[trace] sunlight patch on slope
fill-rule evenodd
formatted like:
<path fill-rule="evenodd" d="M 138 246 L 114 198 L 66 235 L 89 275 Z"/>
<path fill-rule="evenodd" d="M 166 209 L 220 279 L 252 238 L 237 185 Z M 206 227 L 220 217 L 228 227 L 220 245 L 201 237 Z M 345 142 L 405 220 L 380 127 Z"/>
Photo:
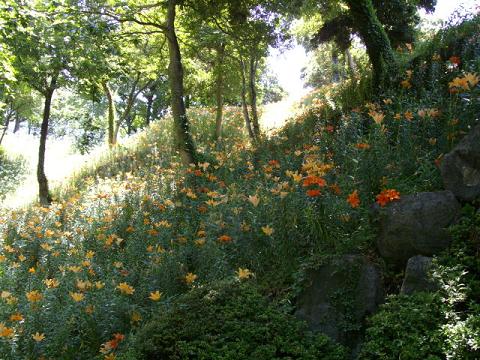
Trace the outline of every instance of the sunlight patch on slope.
<path fill-rule="evenodd" d="M 26 159 L 28 172 L 24 181 L 17 189 L 16 191 L 8 195 L 4 202 L 2 202 L 2 206 L 7 207 L 16 208 L 24 206 L 36 200 L 38 191 L 38 185 L 36 175 L 36 169 L 38 161 L 39 136 L 30 135 L 23 133 L 16 134 L 8 134 L 4 140 L 4 146 L 8 151 L 9 154 L 22 156 Z M 72 153 L 72 142 L 68 139 L 61 139 L 49 138 L 47 142 L 45 168 L 46 175 L 49 181 L 49 187 L 52 189 L 70 176 L 76 170 L 87 162 L 91 155 L 84 156 L 77 153 Z"/>
<path fill-rule="evenodd" d="M 262 115 L 260 119 L 260 124 L 263 131 L 268 135 L 272 133 L 272 132 L 281 128 L 285 125 L 288 119 L 294 117 L 297 110 L 298 104 L 301 100 L 309 91 L 309 89 L 303 89 L 303 91 L 299 92 L 288 97 L 279 102 L 275 103 L 271 103 L 263 106 Z"/>

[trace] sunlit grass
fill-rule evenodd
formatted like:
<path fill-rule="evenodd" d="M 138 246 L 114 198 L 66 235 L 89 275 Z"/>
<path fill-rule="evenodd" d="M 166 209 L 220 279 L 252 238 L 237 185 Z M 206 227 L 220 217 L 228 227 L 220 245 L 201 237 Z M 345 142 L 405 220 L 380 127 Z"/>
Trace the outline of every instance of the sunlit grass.
<path fill-rule="evenodd" d="M 90 154 L 84 155 L 74 151 L 72 139 L 67 138 L 59 139 L 53 137 L 48 139 L 46 153 L 45 171 L 48 179 L 50 188 L 58 187 L 77 171 L 86 165 L 93 162 L 100 156 L 108 150 L 106 146 L 103 146 L 93 149 Z M 36 201 L 38 192 L 38 184 L 36 176 L 36 169 L 38 161 L 38 152 L 39 140 L 38 136 L 21 133 L 7 135 L 4 140 L 4 145 L 9 154 L 15 155 L 16 154 L 21 155 L 26 159 L 27 165 L 27 174 L 25 179 L 15 192 L 10 193 L 2 204 L 2 207 L 9 208 L 17 208 L 25 206 Z"/>
<path fill-rule="evenodd" d="M 292 95 L 276 103 L 271 103 L 263 106 L 261 119 L 260 120 L 260 124 L 263 131 L 268 135 L 282 128 L 287 122 L 289 118 L 294 118 L 300 110 L 299 108 L 302 97 L 306 95 L 307 90 L 300 93 Z"/>
<path fill-rule="evenodd" d="M 104 144 L 91 150 L 89 154 L 82 155 L 73 149 L 73 139 L 67 137 L 62 139 L 49 137 L 47 142 L 45 171 L 51 188 L 60 188 L 68 184 L 68 180 L 78 174 L 82 173 L 88 168 L 95 168 L 109 158 L 110 149 Z M 10 155 L 21 155 L 26 159 L 28 172 L 26 178 L 15 192 L 10 193 L 0 206 L 7 208 L 19 208 L 36 201 L 38 192 L 38 185 L 36 175 L 36 168 L 38 160 L 38 152 L 39 140 L 38 136 L 26 134 L 23 130 L 18 133 L 7 135 L 4 140 L 4 145 Z M 277 103 L 269 104 L 262 108 L 260 121 L 262 129 L 267 133 L 281 128 L 294 113 L 295 106 L 299 98 L 294 96 Z M 119 146 L 131 148 L 137 145 L 139 137 L 144 136 L 147 129 L 128 138 L 119 139 Z M 166 125 L 162 119 L 156 127 Z M 211 114 L 212 109 L 206 109 L 207 113 Z"/>

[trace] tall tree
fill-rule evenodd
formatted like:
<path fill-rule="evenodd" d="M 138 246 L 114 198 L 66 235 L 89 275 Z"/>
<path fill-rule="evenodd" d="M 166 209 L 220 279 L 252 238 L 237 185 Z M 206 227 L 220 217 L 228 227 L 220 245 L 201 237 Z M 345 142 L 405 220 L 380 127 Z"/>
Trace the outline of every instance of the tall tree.
<path fill-rule="evenodd" d="M 49 190 L 48 182 L 45 172 L 45 153 L 52 101 L 55 90 L 64 85 L 69 79 L 69 69 L 73 60 L 76 40 L 80 26 L 66 15 L 55 12 L 55 4 L 50 1 L 27 0 L 17 4 L 10 9 L 16 13 L 15 20 L 16 27 L 13 35 L 7 37 L 3 40 L 10 44 L 15 57 L 14 64 L 18 74 L 18 80 L 24 82 L 41 94 L 44 99 L 43 112 L 40 133 L 40 140 L 37 169 L 37 177 L 39 189 L 39 200 L 41 204 L 46 206 L 50 204 L 52 199 Z"/>
<path fill-rule="evenodd" d="M 386 83 L 390 82 L 397 74 L 397 64 L 395 60 L 393 48 L 401 44 L 413 41 L 415 27 L 419 21 L 419 17 L 417 13 L 417 8 L 423 8 L 431 12 L 434 8 L 437 0 L 362 0 L 324 1 L 306 0 L 304 7 L 304 13 L 308 16 L 316 12 L 322 15 L 321 25 L 312 39 L 313 45 L 334 40 L 341 51 L 348 50 L 351 44 L 352 34 L 358 34 L 363 41 L 373 69 L 374 84 L 380 88 Z"/>
<path fill-rule="evenodd" d="M 83 39 L 80 45 L 82 48 L 74 76 L 78 80 L 76 87 L 83 96 L 91 96 L 99 102 L 103 96 L 106 102 L 107 142 L 111 148 L 116 144 L 119 132 L 123 124 L 131 118 L 131 112 L 140 94 L 148 88 L 157 80 L 163 58 L 162 48 L 158 44 L 158 34 L 145 35 L 140 32 L 138 24 L 114 21 L 100 13 L 94 13 L 89 15 L 88 22 L 89 36 Z M 67 11 L 69 15 L 75 18 L 82 18 L 90 10 L 89 6 L 76 4 L 76 7 L 70 7 Z"/>
<path fill-rule="evenodd" d="M 246 70 L 247 72 L 246 65 L 244 60 L 241 56 L 239 61 L 241 69 L 242 83 L 241 97 L 242 101 L 242 108 L 246 125 L 247 130 L 251 139 L 254 141 L 256 140 L 256 135 L 253 130 L 252 123 L 250 117 L 247 100 L 247 91 Z"/>
<path fill-rule="evenodd" d="M 190 77 L 194 80 L 196 84 L 189 84 L 190 91 L 194 91 L 198 94 L 192 94 L 196 101 L 208 106 L 215 105 L 215 124 L 213 136 L 216 141 L 220 141 L 222 137 L 223 119 L 223 109 L 226 98 L 231 92 L 232 88 L 238 88 L 238 73 L 231 68 L 236 64 L 231 54 L 234 50 L 234 46 L 231 37 L 221 32 L 213 21 L 205 14 L 198 14 L 194 17 L 183 18 L 181 24 L 185 34 L 183 41 L 185 45 L 185 53 L 190 59 L 194 60 L 193 65 L 187 68 L 187 71 L 192 73 Z"/>
<path fill-rule="evenodd" d="M 353 22 L 366 46 L 367 53 L 373 66 L 374 84 L 380 88 L 394 79 L 391 78 L 398 73 L 397 69 L 397 65 L 392 47 L 390 41 L 384 28 L 380 22 L 377 16 L 371 0 L 344 0 L 349 7 Z"/>
<path fill-rule="evenodd" d="M 174 120 L 174 126 L 176 147 L 179 151 L 184 163 L 188 164 L 197 162 L 197 154 L 194 142 L 190 132 L 190 124 L 187 117 L 184 99 L 184 77 L 182 59 L 175 26 L 176 13 L 177 5 L 181 2 L 177 0 L 168 0 L 167 5 L 167 10 L 166 25 L 161 26 L 167 39 L 168 44 L 170 61 L 169 66 L 169 81 L 170 85 L 172 113 Z"/>
<path fill-rule="evenodd" d="M 279 47 L 287 44 L 290 38 L 289 29 L 291 21 L 297 15 L 301 1 L 275 1 L 263 0 L 259 1 L 241 0 L 236 2 L 223 0 L 226 16 L 216 19 L 215 23 L 220 30 L 231 37 L 237 48 L 235 53 L 239 64 L 242 82 L 241 97 L 246 126 L 254 142 L 260 135 L 259 116 L 257 106 L 257 87 L 259 80 L 259 67 L 268 54 L 269 47 Z"/>
<path fill-rule="evenodd" d="M 89 4 L 88 12 L 94 14 L 110 18 L 110 20 L 120 24 L 128 23 L 139 25 L 143 28 L 136 33 L 141 35 L 150 34 L 163 34 L 167 43 L 169 61 L 168 72 L 168 76 L 170 91 L 171 107 L 173 118 L 175 145 L 182 159 L 185 164 L 195 163 L 197 159 L 197 153 L 193 139 L 190 133 L 190 125 L 186 113 L 184 98 L 185 93 L 184 88 L 184 73 L 181 53 L 176 30 L 176 23 L 178 7 L 187 5 L 187 1 L 175 0 L 169 0 L 162 2 L 147 1 L 136 4 L 133 2 L 117 4 L 107 1 L 95 1 Z"/>

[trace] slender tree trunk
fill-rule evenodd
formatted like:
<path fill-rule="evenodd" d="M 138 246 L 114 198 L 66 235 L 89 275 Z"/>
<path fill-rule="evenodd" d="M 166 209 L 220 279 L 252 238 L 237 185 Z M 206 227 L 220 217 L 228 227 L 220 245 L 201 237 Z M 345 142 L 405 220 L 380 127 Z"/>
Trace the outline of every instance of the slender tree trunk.
<path fill-rule="evenodd" d="M 113 145 L 115 145 L 117 144 L 118 136 L 120 129 L 121 125 L 125 119 L 123 117 L 117 121 L 114 128 L 113 139 Z"/>
<path fill-rule="evenodd" d="M 114 137 L 114 143 L 117 144 L 118 135 L 121 127 L 124 121 L 128 120 L 135 101 L 139 93 L 148 87 L 148 84 L 142 88 L 137 91 L 137 85 L 139 81 L 140 75 L 138 74 L 136 79 L 133 84 L 127 99 L 127 105 L 115 124 Z"/>
<path fill-rule="evenodd" d="M 374 85 L 381 88 L 393 81 L 398 72 L 398 68 L 389 39 L 384 29 L 377 16 L 371 0 L 346 0 L 355 23 L 361 37 L 365 44 L 368 55 L 372 64 Z"/>
<path fill-rule="evenodd" d="M 222 135 L 223 109 L 224 99 L 224 88 L 223 90 L 224 82 L 224 71 L 223 66 L 225 54 L 225 44 L 221 44 L 221 45 L 217 50 L 217 64 L 216 95 L 216 123 L 215 138 L 217 141 L 221 139 Z"/>
<path fill-rule="evenodd" d="M 116 118 L 116 112 L 115 105 L 112 92 L 106 80 L 102 85 L 106 95 L 108 104 L 108 145 L 111 147 L 115 146 L 116 142 L 115 130 Z"/>
<path fill-rule="evenodd" d="M 250 59 L 250 66 L 249 68 L 250 72 L 249 81 L 250 107 L 251 105 L 252 118 L 253 130 L 256 138 L 260 137 L 260 131 L 258 115 L 257 104 L 256 80 L 257 64 L 258 64 L 255 56 L 253 54 Z"/>
<path fill-rule="evenodd" d="M 240 62 L 241 66 L 242 84 L 241 94 L 243 113 L 246 125 L 250 138 L 254 141 L 256 140 L 254 132 L 253 133 L 247 102 L 247 96 L 246 73 L 246 68 L 245 63 L 243 59 L 241 59 Z"/>
<path fill-rule="evenodd" d="M 332 82 L 337 83 L 340 81 L 340 77 L 339 68 L 338 64 L 339 64 L 338 54 L 337 54 L 336 50 L 332 50 L 331 56 L 332 62 Z"/>
<path fill-rule="evenodd" d="M 45 160 L 46 144 L 48 132 L 50 114 L 51 108 L 51 104 L 53 95 L 56 85 L 57 78 L 55 76 L 51 81 L 49 88 L 45 92 L 45 100 L 44 104 L 43 117 L 41 126 L 40 137 L 39 153 L 37 171 L 37 177 L 39 188 L 39 201 L 42 206 L 49 206 L 52 201 L 51 196 L 49 192 L 48 182 L 47 178 L 45 174 Z"/>
<path fill-rule="evenodd" d="M 148 87 L 148 92 L 146 96 L 147 102 L 146 117 L 145 121 L 147 126 L 151 124 L 152 118 L 153 103 L 155 98 L 156 91 L 158 84 L 158 80 L 154 82 L 153 83 L 153 84 Z"/>
<path fill-rule="evenodd" d="M 20 125 L 22 121 L 22 119 L 17 112 L 15 115 L 15 121 L 14 126 L 13 133 L 15 133 L 20 129 Z"/>
<path fill-rule="evenodd" d="M 152 89 L 151 91 L 146 98 L 147 100 L 146 119 L 145 119 L 147 127 L 149 125 L 150 125 L 152 114 L 152 110 L 154 94 Z"/>
<path fill-rule="evenodd" d="M 356 68 L 356 64 L 354 59 L 351 53 L 350 49 L 347 48 L 345 51 L 345 55 L 347 60 L 347 63 L 350 75 L 353 78 L 355 78 Z"/>
<path fill-rule="evenodd" d="M 185 164 L 196 163 L 196 159 L 197 155 L 194 143 L 190 133 L 190 125 L 186 113 L 184 98 L 183 69 L 180 50 L 175 30 L 176 4 L 176 0 L 169 0 L 168 3 L 166 36 L 168 41 L 169 51 L 169 82 L 171 94 L 171 105 L 174 124 L 175 140 L 176 146 L 180 153 L 182 159 Z"/>
<path fill-rule="evenodd" d="M 6 133 L 12 117 L 13 117 L 14 113 L 12 109 L 8 109 L 5 115 L 5 119 L 4 124 L 1 135 L 0 136 L 0 144 L 1 144 Z"/>

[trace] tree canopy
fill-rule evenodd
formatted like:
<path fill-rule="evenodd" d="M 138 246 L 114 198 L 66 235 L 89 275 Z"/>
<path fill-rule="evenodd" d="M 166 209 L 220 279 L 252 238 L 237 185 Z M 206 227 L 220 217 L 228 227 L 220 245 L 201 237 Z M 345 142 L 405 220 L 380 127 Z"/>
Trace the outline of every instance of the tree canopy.
<path fill-rule="evenodd" d="M 11 107 L 4 117 L 5 131 L 11 119 L 16 118 L 16 129 L 22 121 L 28 111 L 14 106 L 15 100 L 8 93 L 28 93 L 27 87 L 43 98 L 38 170 L 37 168 L 41 202 L 47 205 L 51 200 L 44 165 L 47 134 L 52 131 L 50 121 L 52 102 L 58 89 L 67 89 L 91 104 L 91 114 L 82 123 L 86 129 L 104 128 L 109 146 L 115 148 L 120 132 L 130 134 L 170 111 L 172 115 L 174 148 L 186 165 L 198 162 L 202 155 L 197 151 L 186 110 L 192 104 L 216 107 L 216 122 L 212 136 L 218 143 L 222 140 L 223 110 L 225 105 L 241 106 L 246 127 L 253 143 L 259 139 L 261 132 L 257 104 L 262 100 L 278 100 L 281 93 L 274 79 L 269 78 L 265 60 L 271 48 L 288 48 L 292 38 L 291 24 L 301 17 L 307 27 L 305 43 L 312 47 L 332 40 L 336 45 L 327 52 L 323 51 L 316 59 L 335 65 L 325 67 L 313 82 L 318 84 L 329 79 L 336 83 L 343 76 L 354 76 L 356 64 L 350 51 L 353 35 L 358 35 L 364 43 L 372 65 L 374 82 L 379 86 L 392 81 L 397 67 L 393 49 L 413 40 L 419 19 L 416 9 L 421 8 L 431 11 L 436 3 L 432 0 L 406 0 L 384 1 L 378 0 L 346 1 L 219 0 L 115 1 L 99 0 L 80 2 L 72 0 L 52 1 L 29 0 L 20 2 L 2 0 L 0 61 L 3 65 L 0 75 L 2 79 L 1 98 L 3 108 Z M 348 72 L 340 69 L 343 62 L 348 63 Z M 98 115 L 102 110 L 104 114 L 101 121 Z M 85 139 L 95 139 L 85 133 Z M 11 91 L 12 83 L 18 90 Z"/>

